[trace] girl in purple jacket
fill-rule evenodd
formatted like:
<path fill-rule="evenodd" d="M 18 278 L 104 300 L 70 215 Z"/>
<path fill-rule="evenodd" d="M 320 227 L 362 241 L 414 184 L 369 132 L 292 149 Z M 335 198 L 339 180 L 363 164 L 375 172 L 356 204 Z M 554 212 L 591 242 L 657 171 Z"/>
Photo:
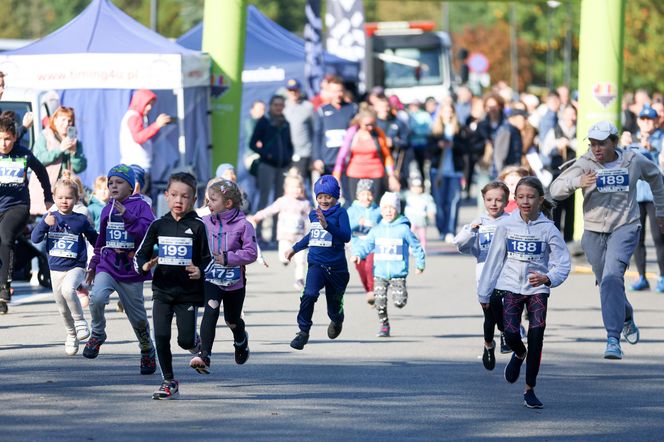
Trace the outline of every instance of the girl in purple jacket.
<path fill-rule="evenodd" d="M 245 266 L 257 260 L 256 234 L 253 226 L 247 221 L 243 212 L 239 210 L 242 200 L 241 192 L 235 183 L 221 179 L 210 184 L 207 190 L 208 202 L 211 214 L 202 218 L 207 230 L 209 247 L 214 259 L 206 269 L 204 286 L 205 300 L 204 313 L 200 328 L 201 346 L 200 353 L 190 361 L 190 366 L 200 373 L 209 374 L 211 350 L 214 340 L 220 305 L 223 301 L 224 320 L 234 334 L 235 362 L 243 365 L 249 357 L 248 337 L 241 314 L 245 297 L 246 283 Z"/>

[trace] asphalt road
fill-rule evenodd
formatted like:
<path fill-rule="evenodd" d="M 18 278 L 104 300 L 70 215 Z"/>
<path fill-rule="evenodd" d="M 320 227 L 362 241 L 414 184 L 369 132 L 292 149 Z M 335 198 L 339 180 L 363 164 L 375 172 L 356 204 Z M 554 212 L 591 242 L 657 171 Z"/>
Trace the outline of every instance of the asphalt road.
<path fill-rule="evenodd" d="M 160 375 L 140 376 L 137 344 L 126 318 L 112 307 L 108 313 L 108 339 L 96 360 L 65 356 L 63 324 L 49 294 L 20 285 L 9 315 L 0 316 L 0 440 L 58 440 L 370 440 L 393 441 L 422 440 L 662 440 L 664 408 L 663 329 L 664 296 L 651 292 L 631 294 L 642 339 L 635 347 L 623 342 L 624 360 L 604 361 L 605 334 L 601 321 L 598 293 L 591 275 L 576 273 L 552 293 L 537 393 L 546 408 L 533 411 L 522 406 L 523 377 L 513 386 L 503 380 L 503 369 L 509 355 L 499 355 L 495 371 L 485 371 L 479 358 L 482 346 L 482 312 L 474 294 L 474 259 L 457 255 L 452 247 L 433 241 L 424 275 L 409 277 L 409 302 L 403 310 L 390 308 L 392 338 L 375 338 L 378 327 L 376 312 L 367 306 L 354 269 L 346 298 L 346 322 L 341 336 L 333 342 L 326 337 L 327 320 L 323 298 L 317 305 L 311 339 L 303 351 L 292 350 L 288 345 L 297 330 L 298 293 L 292 287 L 292 270 L 277 263 L 276 252 L 266 252 L 271 267 L 250 266 L 245 318 L 250 336 L 251 357 L 245 366 L 234 365 L 231 334 L 220 320 L 210 376 L 199 375 L 187 366 L 192 355 L 173 344 L 175 369 L 182 395 L 178 401 L 152 401 L 151 393 L 160 383 Z"/>

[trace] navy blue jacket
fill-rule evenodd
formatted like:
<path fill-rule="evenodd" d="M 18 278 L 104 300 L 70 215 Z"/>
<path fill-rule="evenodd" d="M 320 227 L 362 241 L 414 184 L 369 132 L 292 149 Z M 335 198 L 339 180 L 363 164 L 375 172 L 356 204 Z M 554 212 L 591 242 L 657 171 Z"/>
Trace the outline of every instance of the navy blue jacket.
<path fill-rule="evenodd" d="M 28 176 L 27 169 L 29 168 L 35 173 L 41 184 L 44 191 L 45 198 L 45 202 L 49 203 L 53 203 L 51 187 L 48 174 L 44 165 L 28 149 L 18 145 L 14 145 L 13 149 L 7 154 L 0 154 L 0 212 L 17 205 L 30 205 L 30 197 L 28 187 Z"/>
<path fill-rule="evenodd" d="M 330 173 L 335 165 L 338 153 L 343 140 L 344 135 L 357 111 L 357 105 L 343 102 L 339 110 L 330 104 L 327 104 L 319 108 L 315 116 L 314 123 L 314 135 L 313 144 L 312 161 L 318 160 L 322 160 L 327 168 L 326 172 Z"/>
<path fill-rule="evenodd" d="M 249 148 L 260 155 L 260 161 L 274 167 L 281 168 L 285 167 L 291 163 L 293 154 L 293 146 L 290 133 L 290 128 L 289 124 L 285 119 L 282 126 L 275 126 L 270 119 L 268 113 L 257 121 L 254 131 L 250 140 Z M 261 148 L 256 144 L 261 142 Z"/>
<path fill-rule="evenodd" d="M 312 210 L 309 215 L 311 223 L 311 230 L 300 241 L 293 246 L 293 249 L 296 253 L 309 247 L 308 260 L 309 264 L 315 264 L 339 268 L 347 268 L 345 252 L 345 243 L 349 242 L 351 238 L 351 230 L 347 211 L 338 204 L 337 204 L 323 213 L 328 224 L 326 229 L 318 229 L 319 224 L 316 210 Z"/>
<path fill-rule="evenodd" d="M 46 237 L 49 268 L 55 271 L 67 271 L 75 267 L 86 268 L 87 264 L 87 250 L 85 239 L 94 247 L 98 234 L 85 215 L 79 213 L 63 214 L 58 211 L 52 212 L 56 219 L 55 226 L 50 226 L 42 219 L 36 226 L 32 232 L 31 238 L 33 243 L 40 243 Z M 62 234 L 73 235 L 77 237 L 76 241 L 70 240 Z M 67 256 L 76 253 L 75 257 Z"/>

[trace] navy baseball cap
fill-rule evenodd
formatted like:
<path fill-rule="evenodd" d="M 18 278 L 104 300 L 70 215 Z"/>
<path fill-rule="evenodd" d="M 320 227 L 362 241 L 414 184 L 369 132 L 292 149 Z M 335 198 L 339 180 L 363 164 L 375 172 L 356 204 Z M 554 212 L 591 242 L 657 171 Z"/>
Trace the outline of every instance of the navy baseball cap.
<path fill-rule="evenodd" d="M 649 105 L 645 105 L 639 114 L 639 118 L 654 119 L 658 119 L 658 115 L 656 110 L 654 109 Z"/>
<path fill-rule="evenodd" d="M 299 90 L 301 89 L 301 85 L 299 81 L 296 79 L 289 79 L 287 82 L 286 86 L 287 90 L 293 91 L 295 90 Z"/>

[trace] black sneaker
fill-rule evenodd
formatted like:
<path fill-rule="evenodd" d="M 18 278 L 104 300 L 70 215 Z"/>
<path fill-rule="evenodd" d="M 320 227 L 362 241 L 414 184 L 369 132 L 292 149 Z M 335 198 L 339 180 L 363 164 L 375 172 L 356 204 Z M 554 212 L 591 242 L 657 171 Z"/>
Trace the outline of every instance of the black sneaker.
<path fill-rule="evenodd" d="M 496 361 L 495 358 L 495 349 L 496 345 L 495 341 L 492 341 L 492 346 L 488 349 L 485 345 L 484 347 L 482 360 L 485 368 L 490 371 L 494 369 Z"/>
<path fill-rule="evenodd" d="M 243 342 L 238 344 L 239 343 L 234 343 L 235 351 L 235 360 L 236 364 L 242 365 L 246 362 L 249 357 L 250 351 L 248 347 L 248 333 L 245 332 L 245 338 Z"/>
<path fill-rule="evenodd" d="M 152 349 L 147 352 L 141 352 L 140 371 L 141 375 L 150 375 L 156 372 L 156 358 L 155 351 L 156 350 Z"/>
<path fill-rule="evenodd" d="M 510 348 L 505 339 L 504 333 L 501 332 L 500 337 L 501 344 L 501 348 L 500 350 L 501 354 L 507 354 L 512 352 L 511 348 Z"/>
<path fill-rule="evenodd" d="M 7 284 L 0 289 L 0 300 L 2 300 L 8 303 L 11 301 L 12 291 L 11 287 Z"/>
<path fill-rule="evenodd" d="M 302 350 L 307 343 L 309 338 L 309 334 L 301 331 L 296 334 L 295 338 L 291 341 L 290 345 L 293 349 Z"/>
<path fill-rule="evenodd" d="M 529 389 L 524 395 L 524 405 L 528 408 L 535 409 L 539 409 L 543 408 L 543 404 L 542 403 L 536 396 L 533 389 Z"/>
<path fill-rule="evenodd" d="M 504 373 L 505 380 L 509 383 L 514 383 L 518 380 L 520 373 L 520 369 L 525 359 L 525 355 L 523 359 L 517 357 L 516 353 L 513 353 L 511 358 L 508 364 L 506 365 Z"/>
<path fill-rule="evenodd" d="M 210 357 L 204 357 L 199 354 L 199 355 L 191 359 L 190 363 L 190 367 L 197 371 L 200 374 L 210 374 Z"/>
<path fill-rule="evenodd" d="M 333 339 L 337 338 L 340 334 L 342 330 L 343 326 L 343 323 L 339 323 L 331 322 L 328 327 L 327 332 L 329 339 Z"/>
<path fill-rule="evenodd" d="M 177 399 L 179 396 L 179 385 L 178 381 L 174 380 L 164 380 L 161 385 L 159 389 L 154 392 L 152 397 L 156 400 L 166 400 Z"/>
<path fill-rule="evenodd" d="M 89 339 L 84 348 L 83 352 L 83 356 L 89 359 L 93 359 L 97 357 L 99 353 L 100 347 L 105 341 L 98 338 L 92 335 Z"/>
<path fill-rule="evenodd" d="M 0 299 L 0 314 L 6 314 L 8 313 L 8 309 L 7 302 L 4 300 Z"/>

